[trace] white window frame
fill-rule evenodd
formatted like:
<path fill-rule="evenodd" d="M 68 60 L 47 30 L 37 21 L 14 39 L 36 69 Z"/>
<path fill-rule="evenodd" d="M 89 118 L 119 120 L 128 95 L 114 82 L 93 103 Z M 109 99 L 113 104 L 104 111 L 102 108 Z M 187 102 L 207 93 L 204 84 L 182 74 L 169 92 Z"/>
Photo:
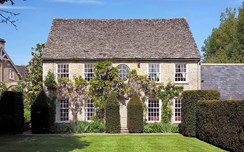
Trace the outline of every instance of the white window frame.
<path fill-rule="evenodd" d="M 119 71 L 119 76 L 120 74 L 119 66 L 123 66 L 127 68 L 128 68 L 128 73 L 126 74 L 127 73 L 123 73 L 123 77 L 118 76 L 121 77 L 119 78 L 125 81 L 128 80 L 128 75 L 130 71 L 129 65 L 128 67 L 126 64 L 119 64 L 117 67 Z M 123 71 L 124 71 L 124 70 L 123 69 Z"/>
<path fill-rule="evenodd" d="M 14 71 L 11 69 L 9 69 L 8 72 L 8 76 L 9 80 L 13 80 L 14 78 Z"/>
<path fill-rule="evenodd" d="M 149 73 L 150 75 L 149 68 L 150 67 L 149 64 L 158 64 L 159 66 L 159 80 L 154 82 L 159 83 L 161 82 L 161 64 L 159 63 L 148 63 L 147 65 L 147 69 L 148 79 L 149 77 Z"/>
<path fill-rule="evenodd" d="M 68 99 L 59 99 L 58 101 L 57 99 L 56 108 L 56 122 L 59 123 L 69 123 L 70 121 L 70 109 L 68 101 Z M 68 120 L 61 120 L 61 110 L 68 110 Z M 69 106 L 67 107 L 61 107 L 61 101 L 67 101 L 67 103 L 65 103 Z M 63 113 L 65 113 L 64 111 Z"/>
<path fill-rule="evenodd" d="M 185 63 L 175 63 L 174 66 L 174 82 L 177 83 L 187 83 L 188 81 L 188 65 Z M 176 75 L 177 73 L 180 74 L 184 75 L 184 73 L 185 73 L 185 81 L 176 81 Z M 179 66 L 184 65 L 185 65 L 185 72 L 183 72 L 176 72 L 176 65 L 181 65 Z"/>
<path fill-rule="evenodd" d="M 83 78 L 88 81 L 89 81 L 95 77 L 94 69 L 94 65 L 96 64 L 92 63 L 84 63 L 83 66 Z M 86 65 L 93 66 L 93 71 L 91 72 L 86 72 L 86 68 L 85 70 L 86 66 Z M 86 74 L 93 74 L 93 77 L 92 78 L 86 77 Z"/>
<path fill-rule="evenodd" d="M 162 104 L 161 106 L 161 100 L 157 99 L 147 99 L 146 103 L 147 109 L 147 113 L 146 117 L 147 117 L 147 122 L 150 123 L 161 122 L 161 108 Z M 159 107 L 154 109 L 159 109 L 159 120 L 155 121 L 151 121 L 148 119 L 149 117 L 149 104 L 150 100 L 157 100 L 159 103 Z"/>
<path fill-rule="evenodd" d="M 68 74 L 68 77 L 66 78 L 70 79 L 70 70 L 71 72 L 70 64 L 68 63 L 57 63 L 56 66 L 56 78 L 58 79 L 63 77 L 58 77 L 59 74 Z M 61 65 L 68 65 L 68 73 L 58 73 L 58 66 Z"/>
<path fill-rule="evenodd" d="M 182 117 L 182 99 L 180 98 L 174 98 L 173 101 L 173 122 L 176 123 L 181 123 Z M 180 121 L 176 120 L 176 119 L 176 111 L 175 113 L 176 109 L 180 110 L 180 112 L 177 112 L 178 113 L 180 113 L 180 118 L 181 116 Z M 179 100 L 180 102 L 180 107 L 176 107 L 176 101 Z"/>
<path fill-rule="evenodd" d="M 95 116 L 96 112 L 95 114 L 95 109 L 96 109 L 93 104 L 95 102 L 91 100 L 87 100 L 86 102 L 85 100 L 84 109 L 84 120 L 90 122 L 93 120 L 90 120 L 91 117 Z M 93 105 L 90 107 L 87 106 L 89 101 L 90 102 L 92 103 L 89 103 L 89 105 Z M 89 119 L 88 118 L 88 114 L 92 114 L 92 116 L 89 116 Z M 91 110 L 91 112 L 89 111 L 88 113 L 88 110 Z"/>

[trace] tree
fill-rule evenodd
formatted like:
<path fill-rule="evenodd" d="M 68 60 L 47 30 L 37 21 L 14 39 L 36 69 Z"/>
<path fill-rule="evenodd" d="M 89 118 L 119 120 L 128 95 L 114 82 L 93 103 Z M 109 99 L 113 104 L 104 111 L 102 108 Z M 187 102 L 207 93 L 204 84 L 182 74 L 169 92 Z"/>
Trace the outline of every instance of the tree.
<path fill-rule="evenodd" d="M 55 80 L 55 77 L 53 73 L 49 71 L 48 72 L 48 73 L 46 77 L 45 76 L 44 84 L 46 87 L 47 96 L 48 96 L 50 100 L 48 100 L 49 102 L 48 101 L 49 107 L 49 115 L 50 131 L 53 132 L 54 132 L 55 122 L 56 107 L 57 91 L 58 86 Z"/>
<path fill-rule="evenodd" d="M 127 98 L 129 98 L 135 93 L 136 93 L 140 96 L 143 101 L 145 101 L 145 99 L 151 95 L 155 95 L 156 93 L 156 85 L 155 81 L 151 81 L 147 76 L 138 75 L 136 71 L 137 70 L 133 70 L 129 72 L 128 77 L 128 82 L 126 88 L 126 94 Z"/>
<path fill-rule="evenodd" d="M 114 67 L 112 67 L 112 62 L 108 61 L 99 61 L 101 62 L 97 62 L 94 67 L 95 69 L 94 71 L 95 75 L 95 76 L 89 83 L 90 86 L 89 89 L 91 97 L 94 101 L 95 106 L 99 107 L 97 113 L 100 118 L 104 118 L 104 112 L 105 104 L 110 93 L 113 92 L 117 95 L 124 95 L 125 91 L 125 86 L 124 81 L 119 78 L 118 73 L 118 69 Z"/>
<path fill-rule="evenodd" d="M 239 10 L 237 22 L 237 28 L 238 38 L 240 53 L 241 56 L 244 57 L 244 0 L 241 8 L 239 8 Z M 242 62 L 244 62 L 244 59 L 242 59 Z"/>
<path fill-rule="evenodd" d="M 32 58 L 28 66 L 27 64 L 26 79 L 25 77 L 26 85 L 26 89 L 24 89 L 24 93 L 25 93 L 27 98 L 25 100 L 25 107 L 30 110 L 30 106 L 33 102 L 43 87 L 43 83 L 42 72 L 43 72 L 42 65 L 42 58 L 41 58 L 43 50 L 45 46 L 44 44 L 38 44 L 37 43 L 36 48 L 33 48 L 34 52 L 32 52 Z"/>
<path fill-rule="evenodd" d="M 240 16 L 236 17 L 236 9 L 232 10 L 230 9 L 226 9 L 225 13 L 221 13 L 220 20 L 220 24 L 218 28 L 214 28 L 211 35 L 204 41 L 204 45 L 202 47 L 202 51 L 204 54 L 204 58 L 203 62 L 225 63 L 234 63 L 232 62 L 240 63 L 244 62 L 244 57 L 242 49 L 243 43 L 243 28 L 244 20 L 242 19 L 244 15 L 243 16 L 243 11 L 244 7 L 242 6 L 239 10 L 239 15 Z"/>
<path fill-rule="evenodd" d="M 17 27 L 15 23 L 16 23 L 17 20 L 16 19 L 12 19 L 13 17 L 19 15 L 19 13 L 15 13 L 13 12 L 0 9 L 0 23 L 8 23 L 12 24 L 15 28 Z M 13 0 L 0 0 L 0 4 L 8 3 L 9 2 L 10 2 L 12 6 L 13 5 L 15 4 Z M 26 0 L 22 0 L 24 1 Z"/>

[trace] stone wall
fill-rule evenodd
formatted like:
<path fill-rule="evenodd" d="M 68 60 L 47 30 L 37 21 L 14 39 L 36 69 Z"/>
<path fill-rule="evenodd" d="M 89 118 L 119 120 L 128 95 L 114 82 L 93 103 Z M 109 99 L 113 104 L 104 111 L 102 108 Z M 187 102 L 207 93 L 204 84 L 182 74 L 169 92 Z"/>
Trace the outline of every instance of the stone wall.
<path fill-rule="evenodd" d="M 122 61 L 120 62 L 113 62 L 113 66 L 118 66 L 119 64 L 123 64 L 127 65 L 130 69 L 131 70 L 135 69 L 139 75 L 147 75 L 148 71 L 148 63 L 160 63 L 160 73 L 161 71 L 160 83 L 166 84 L 169 82 L 174 83 L 174 75 L 175 67 L 175 63 L 178 63 L 178 61 L 172 62 L 136 62 L 126 61 Z M 184 86 L 184 90 L 196 90 L 200 89 L 200 68 L 198 64 L 199 63 L 195 63 L 188 61 L 190 62 L 179 62 L 182 63 L 186 63 L 187 69 L 187 81 L 184 83 L 175 83 L 177 85 L 182 85 Z M 70 79 L 72 80 L 74 75 L 80 75 L 84 77 L 83 73 L 83 69 L 84 63 L 85 63 L 89 63 L 87 62 L 81 63 L 83 62 L 61 62 L 64 63 L 69 63 L 70 69 Z M 56 77 L 57 67 L 57 63 L 59 62 L 49 62 L 47 63 L 43 63 L 43 78 L 45 79 L 46 76 L 48 72 L 49 71 L 53 72 Z M 79 119 L 82 120 L 84 119 L 84 110 L 81 111 L 83 112 L 79 115 Z M 72 117 L 71 113 L 70 115 L 70 119 Z M 120 105 L 123 106 L 127 106 L 125 105 Z M 172 103 L 171 104 L 173 107 Z"/>

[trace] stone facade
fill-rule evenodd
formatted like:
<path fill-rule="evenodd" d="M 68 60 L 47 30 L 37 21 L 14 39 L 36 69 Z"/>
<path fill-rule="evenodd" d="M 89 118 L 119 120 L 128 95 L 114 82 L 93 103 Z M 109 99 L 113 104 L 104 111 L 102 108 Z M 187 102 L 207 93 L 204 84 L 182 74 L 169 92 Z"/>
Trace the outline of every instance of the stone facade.
<path fill-rule="evenodd" d="M 159 63 L 160 65 L 160 81 L 159 83 L 167 84 L 169 82 L 174 83 L 177 85 L 183 85 L 185 91 L 186 90 L 196 90 L 200 89 L 200 76 L 199 78 L 200 72 L 199 70 L 200 68 L 197 62 L 187 61 L 181 62 L 183 61 L 176 61 L 158 62 L 134 61 L 136 62 L 128 61 L 113 61 L 113 66 L 116 67 L 120 64 L 124 64 L 128 66 L 131 70 L 135 69 L 139 75 L 147 75 L 148 73 L 148 63 Z M 49 70 L 55 74 L 53 75 L 57 75 L 57 64 L 60 63 L 68 63 L 69 65 L 69 77 L 72 81 L 74 75 L 80 75 L 84 78 L 83 70 L 84 72 L 84 63 L 96 63 L 94 62 L 45 62 L 47 63 L 43 63 L 43 76 L 44 80 L 47 74 Z M 178 63 L 182 63 L 186 64 L 186 68 L 187 78 L 185 83 L 176 83 L 174 82 L 175 64 Z M 126 110 L 126 103 L 129 101 L 126 101 L 125 104 L 121 104 L 121 115 L 126 118 L 121 118 L 121 124 L 126 125 L 126 119 L 127 115 Z M 84 120 L 85 116 L 84 117 L 85 112 L 84 108 L 78 116 L 79 121 L 80 120 Z M 173 107 L 173 102 L 169 102 L 172 108 L 172 112 L 174 110 Z M 72 122 L 72 115 L 70 112 L 69 117 Z M 174 122 L 173 118 L 172 116 L 172 122 Z M 160 108 L 161 110 L 161 105 Z"/>

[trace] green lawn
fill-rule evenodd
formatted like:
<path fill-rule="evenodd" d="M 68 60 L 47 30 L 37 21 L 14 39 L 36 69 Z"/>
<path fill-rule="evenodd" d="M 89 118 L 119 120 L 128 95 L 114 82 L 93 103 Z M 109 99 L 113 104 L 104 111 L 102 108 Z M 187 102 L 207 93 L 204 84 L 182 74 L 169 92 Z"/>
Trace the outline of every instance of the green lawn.
<path fill-rule="evenodd" d="M 20 135 L 16 136 L 0 136 L 0 152 L 77 152 L 82 151 L 93 152 L 97 152 L 101 151 L 106 152 L 158 152 L 156 151 L 165 152 L 221 152 L 225 151 L 218 148 L 194 138 L 190 138 L 179 135 L 174 135 L 82 135 L 78 136 L 66 135 L 49 135 L 27 136 Z"/>

